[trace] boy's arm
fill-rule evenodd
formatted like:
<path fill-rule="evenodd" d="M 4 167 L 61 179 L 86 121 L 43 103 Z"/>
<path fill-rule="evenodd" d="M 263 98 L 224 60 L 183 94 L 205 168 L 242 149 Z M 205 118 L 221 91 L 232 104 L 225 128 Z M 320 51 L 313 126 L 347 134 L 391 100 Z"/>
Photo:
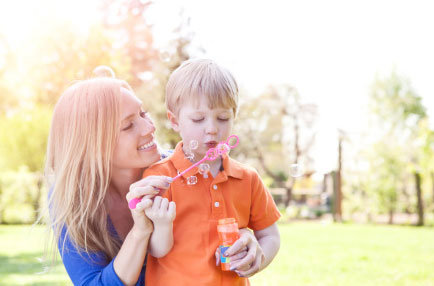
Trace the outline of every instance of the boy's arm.
<path fill-rule="evenodd" d="M 166 255 L 170 251 L 173 246 L 173 221 L 176 215 L 176 206 L 174 202 L 169 203 L 168 199 L 157 196 L 154 200 L 152 207 L 145 210 L 146 215 L 151 219 L 154 224 L 154 230 L 151 236 L 149 246 L 149 253 L 156 258 L 160 258 Z"/>
<path fill-rule="evenodd" d="M 280 234 L 276 222 L 270 226 L 262 230 L 254 231 L 255 236 L 260 246 L 265 257 L 262 262 L 259 266 L 259 271 L 260 271 L 270 264 L 276 255 L 280 247 Z M 249 275 L 246 272 L 245 275 Z"/>

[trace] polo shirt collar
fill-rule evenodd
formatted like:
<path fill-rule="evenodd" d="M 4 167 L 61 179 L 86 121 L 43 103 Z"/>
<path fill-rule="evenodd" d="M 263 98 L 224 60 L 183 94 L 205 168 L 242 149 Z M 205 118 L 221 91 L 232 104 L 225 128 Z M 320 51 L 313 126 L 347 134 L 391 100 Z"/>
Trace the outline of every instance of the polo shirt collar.
<path fill-rule="evenodd" d="M 173 163 L 174 167 L 180 172 L 184 171 L 193 164 L 186 158 L 184 153 L 182 149 L 183 145 L 182 141 L 176 145 L 175 150 L 173 154 L 170 159 Z M 243 171 L 241 167 L 232 159 L 226 154 L 222 155 L 223 172 L 228 176 L 240 179 L 242 179 L 243 175 Z M 193 168 L 189 171 L 182 175 L 186 179 L 191 176 L 198 174 L 198 168 Z"/>

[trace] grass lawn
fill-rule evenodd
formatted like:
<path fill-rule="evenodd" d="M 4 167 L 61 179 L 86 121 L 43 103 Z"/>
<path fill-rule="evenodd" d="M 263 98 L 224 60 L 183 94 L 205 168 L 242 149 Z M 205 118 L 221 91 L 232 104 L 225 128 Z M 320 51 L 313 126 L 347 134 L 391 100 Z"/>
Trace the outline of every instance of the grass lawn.
<path fill-rule="evenodd" d="M 252 285 L 379 285 L 434 285 L 434 228 L 422 228 L 398 226 L 385 226 L 342 224 L 325 224 L 309 222 L 279 225 L 282 241 L 279 254 L 268 268 L 250 279 Z M 44 265 L 37 259 L 43 255 L 44 227 L 12 226 L 0 226 L 0 285 L 71 285 L 62 264 L 58 264 L 52 269 L 44 274 Z"/>

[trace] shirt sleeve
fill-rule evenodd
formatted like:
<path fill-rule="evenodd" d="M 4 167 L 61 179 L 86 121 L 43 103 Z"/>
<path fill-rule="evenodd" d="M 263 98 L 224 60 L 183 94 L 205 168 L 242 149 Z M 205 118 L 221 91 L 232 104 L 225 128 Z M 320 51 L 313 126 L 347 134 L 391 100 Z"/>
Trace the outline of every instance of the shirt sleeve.
<path fill-rule="evenodd" d="M 69 238 L 66 233 L 66 229 L 64 227 L 59 241 L 58 246 L 64 266 L 70 278 L 74 285 L 98 286 L 107 285 L 112 285 L 116 286 L 124 285 L 115 272 L 113 264 L 115 259 L 112 259 L 108 264 L 103 253 L 97 252 L 88 254 L 84 252 L 79 253 Z M 140 276 L 136 285 L 144 285 L 144 269 L 142 269 Z"/>
<path fill-rule="evenodd" d="M 252 170 L 252 201 L 250 217 L 248 227 L 254 230 L 261 230 L 266 228 L 270 226 L 274 223 L 279 219 L 281 215 L 275 203 L 271 194 L 267 188 L 266 188 L 257 172 Z"/>

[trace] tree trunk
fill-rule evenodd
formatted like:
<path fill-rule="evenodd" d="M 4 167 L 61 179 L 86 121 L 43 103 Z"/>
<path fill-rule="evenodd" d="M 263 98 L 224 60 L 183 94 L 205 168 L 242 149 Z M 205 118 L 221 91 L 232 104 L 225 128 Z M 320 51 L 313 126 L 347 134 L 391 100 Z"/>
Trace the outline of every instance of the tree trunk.
<path fill-rule="evenodd" d="M 287 208 L 292 200 L 292 186 L 288 187 L 285 187 L 286 191 L 286 198 L 284 202 L 284 203 Z"/>
<path fill-rule="evenodd" d="M 37 193 L 32 205 L 33 205 L 34 213 L 36 214 L 34 220 L 34 224 L 38 219 L 38 214 L 40 211 L 40 204 L 42 193 L 43 179 L 43 175 L 38 172 L 37 174 L 36 172 L 37 180 Z"/>
<path fill-rule="evenodd" d="M 394 220 L 394 210 L 395 209 L 391 208 L 389 210 L 389 217 L 388 224 L 393 224 Z"/>
<path fill-rule="evenodd" d="M 423 200 L 421 186 L 421 176 L 419 172 L 415 172 L 414 174 L 415 178 L 416 191 L 417 197 L 417 204 L 418 216 L 418 220 L 417 225 L 420 226 L 424 225 L 424 213 Z"/>
<path fill-rule="evenodd" d="M 433 200 L 433 204 L 434 202 L 434 172 L 431 172 L 430 174 L 431 176 L 432 190 Z"/>

